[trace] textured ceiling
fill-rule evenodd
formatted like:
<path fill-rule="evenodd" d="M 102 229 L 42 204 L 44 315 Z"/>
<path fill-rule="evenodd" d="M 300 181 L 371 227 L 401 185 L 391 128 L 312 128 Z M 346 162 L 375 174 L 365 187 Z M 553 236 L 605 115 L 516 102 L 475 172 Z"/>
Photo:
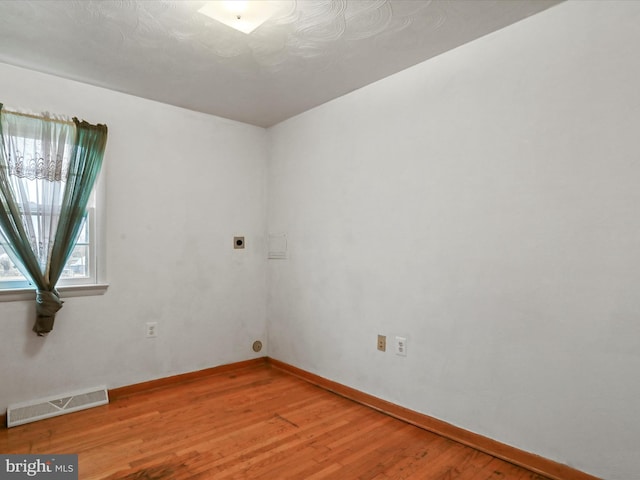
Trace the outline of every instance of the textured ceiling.
<path fill-rule="evenodd" d="M 50 0 L 0 0 L 0 62 L 19 66 L 163 102 L 260 126 L 270 126 L 299 113 L 546 9 L 560 2 L 556 0 L 290 0 L 279 2 L 280 12 L 248 36 L 198 13 L 204 1 Z"/>

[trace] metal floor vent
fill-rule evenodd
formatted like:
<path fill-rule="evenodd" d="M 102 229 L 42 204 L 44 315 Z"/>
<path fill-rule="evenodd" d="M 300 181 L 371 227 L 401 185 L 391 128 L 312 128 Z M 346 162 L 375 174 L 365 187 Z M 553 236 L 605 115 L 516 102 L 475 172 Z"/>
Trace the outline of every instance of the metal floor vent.
<path fill-rule="evenodd" d="M 52 417 L 107 404 L 109 402 L 106 387 L 97 387 L 89 389 L 22 403 L 9 406 L 7 412 L 7 427 L 12 427 Z"/>

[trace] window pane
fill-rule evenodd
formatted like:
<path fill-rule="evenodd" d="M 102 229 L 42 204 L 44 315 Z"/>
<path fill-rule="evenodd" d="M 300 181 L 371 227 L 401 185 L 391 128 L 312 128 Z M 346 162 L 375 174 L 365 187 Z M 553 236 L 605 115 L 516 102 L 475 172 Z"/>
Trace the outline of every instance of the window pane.
<path fill-rule="evenodd" d="M 0 246 L 0 286 L 1 282 L 18 281 L 24 280 L 24 278 L 17 268 L 15 266 L 10 258 L 1 245 Z"/>
<path fill-rule="evenodd" d="M 73 279 L 83 279 L 90 278 L 91 274 L 90 269 L 90 257 L 89 234 L 87 226 L 88 222 L 84 221 L 82 226 L 77 244 L 65 266 L 61 275 L 60 280 Z M 3 246 L 0 244 L 0 289 L 5 288 L 13 288 L 26 287 L 29 283 L 16 267 L 6 252 Z"/>
<path fill-rule="evenodd" d="M 87 219 L 85 216 L 85 218 L 80 229 L 79 234 L 77 241 L 78 244 L 85 244 L 89 243 L 89 238 L 87 224 Z"/>
<path fill-rule="evenodd" d="M 72 278 L 85 278 L 89 277 L 89 245 L 76 245 L 61 275 L 61 279 Z"/>

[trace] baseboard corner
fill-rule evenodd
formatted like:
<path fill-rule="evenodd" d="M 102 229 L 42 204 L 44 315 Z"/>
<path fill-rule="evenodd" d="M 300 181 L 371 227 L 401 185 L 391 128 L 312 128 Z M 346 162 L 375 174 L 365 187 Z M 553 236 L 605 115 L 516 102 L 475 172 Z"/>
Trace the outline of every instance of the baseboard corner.
<path fill-rule="evenodd" d="M 500 442 L 453 425 L 438 419 L 406 408 L 338 383 L 281 361 L 268 357 L 265 362 L 272 367 L 288 373 L 319 387 L 364 405 L 433 433 L 465 445 L 553 480 L 602 480 L 596 477 L 569 466 Z"/>
<path fill-rule="evenodd" d="M 213 375 L 217 375 L 244 368 L 254 367 L 268 363 L 268 357 L 264 356 L 246 360 L 217 366 L 196 371 L 171 376 L 143 382 L 135 384 L 118 387 L 108 390 L 110 400 L 114 400 L 133 395 L 194 380 Z"/>

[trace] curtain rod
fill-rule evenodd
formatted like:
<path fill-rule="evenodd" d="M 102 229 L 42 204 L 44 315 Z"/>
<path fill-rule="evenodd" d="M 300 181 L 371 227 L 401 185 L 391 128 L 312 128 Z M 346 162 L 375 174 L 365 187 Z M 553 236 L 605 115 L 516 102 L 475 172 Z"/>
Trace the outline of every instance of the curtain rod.
<path fill-rule="evenodd" d="M 2 112 L 5 112 L 14 115 L 43 120 L 72 125 L 75 125 L 75 122 L 71 120 L 65 120 L 57 118 L 46 117 L 39 115 L 26 113 L 22 112 L 18 112 L 2 108 Z"/>

